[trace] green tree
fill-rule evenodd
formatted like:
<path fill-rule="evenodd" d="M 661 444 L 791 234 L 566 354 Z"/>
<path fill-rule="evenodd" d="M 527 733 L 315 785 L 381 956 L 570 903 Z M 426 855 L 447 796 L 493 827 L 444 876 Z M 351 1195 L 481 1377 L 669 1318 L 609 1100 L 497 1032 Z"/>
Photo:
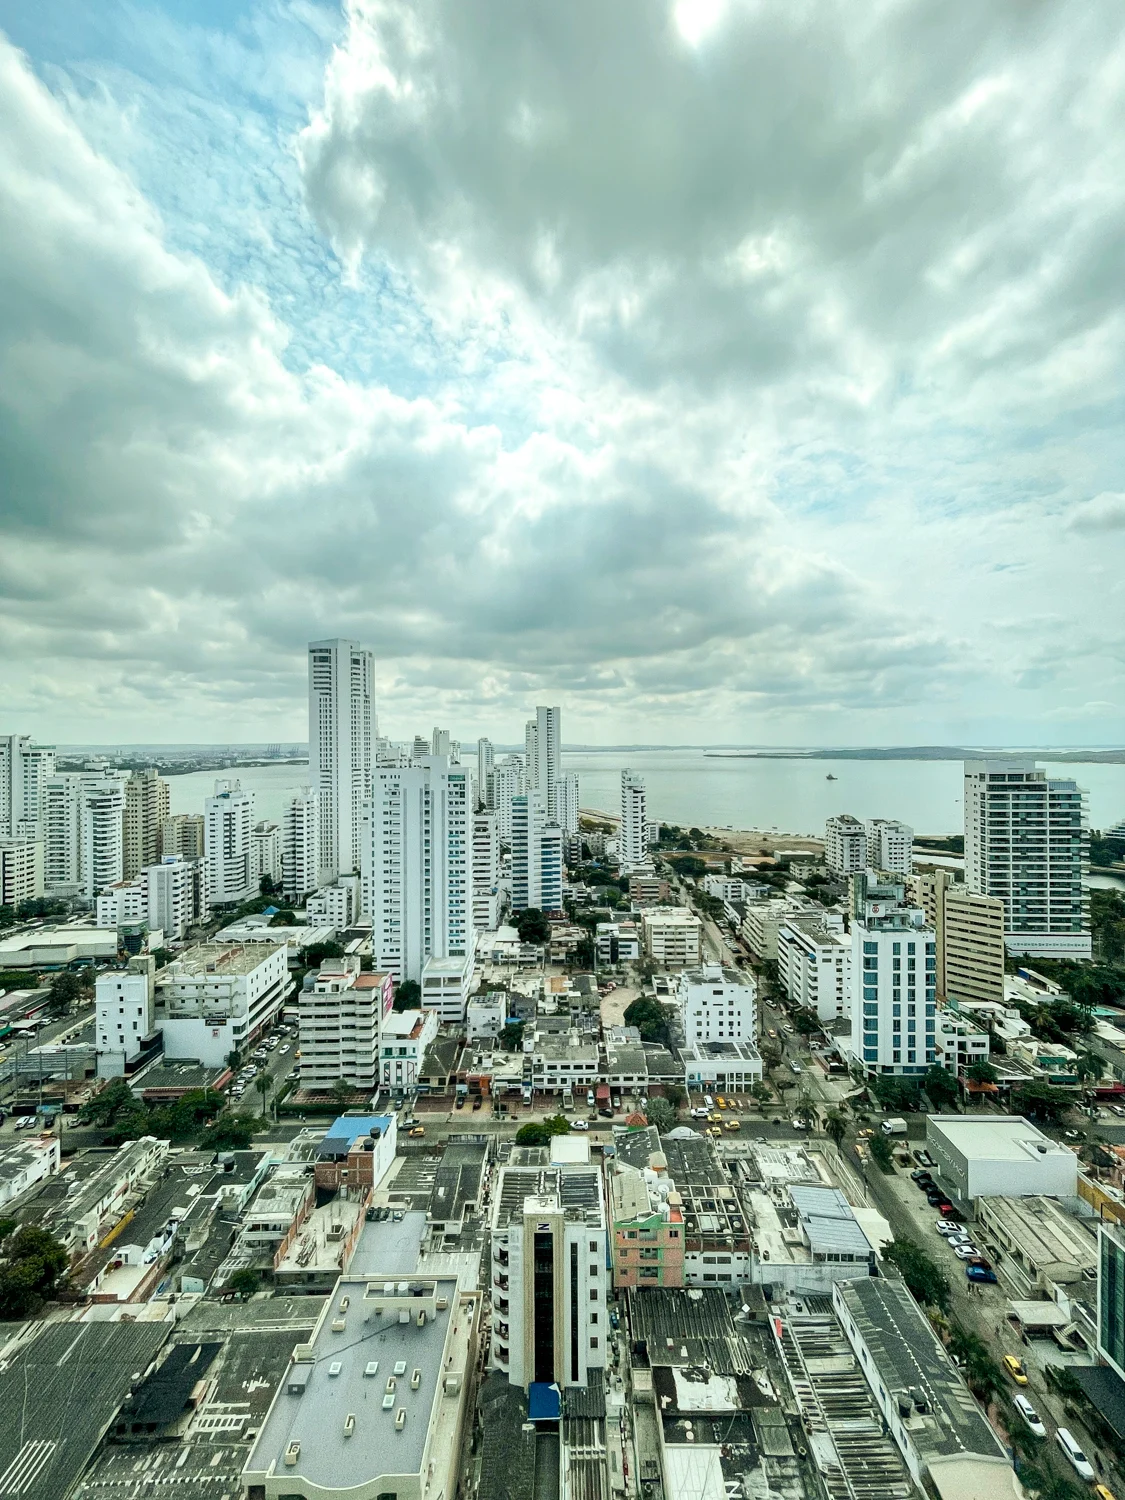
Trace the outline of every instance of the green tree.
<path fill-rule="evenodd" d="M 569 1133 L 571 1128 L 570 1121 L 563 1115 L 560 1114 L 548 1117 L 544 1120 L 543 1124 L 549 1136 L 563 1135 Z"/>
<path fill-rule="evenodd" d="M 771 1101 L 773 1094 L 769 1084 L 762 1080 L 758 1080 L 752 1086 L 750 1092 L 759 1105 L 764 1105 Z"/>
<path fill-rule="evenodd" d="M 251 1145 L 256 1122 L 248 1117 L 225 1111 L 211 1122 L 201 1137 L 200 1146 L 204 1150 L 223 1151 L 244 1150 Z"/>
<path fill-rule="evenodd" d="M 979 1083 L 996 1083 L 999 1077 L 997 1069 L 985 1058 L 978 1058 L 971 1063 L 966 1070 L 966 1078 Z"/>
<path fill-rule="evenodd" d="M 918 1301 L 947 1311 L 950 1299 L 949 1281 L 940 1267 L 929 1254 L 909 1238 L 899 1238 L 884 1249 L 883 1257 L 899 1270 L 909 1290 Z"/>
<path fill-rule="evenodd" d="M 869 1091 L 883 1108 L 899 1111 L 915 1111 L 919 1104 L 919 1094 L 918 1085 L 914 1080 L 885 1076 L 879 1076 L 870 1080 L 868 1087 Z"/>
<path fill-rule="evenodd" d="M 1101 1079 L 1104 1065 L 1101 1059 L 1091 1052 L 1087 1051 L 1079 1054 L 1075 1066 L 1075 1073 L 1080 1083 L 1097 1082 Z"/>
<path fill-rule="evenodd" d="M 498 1037 L 499 1044 L 506 1052 L 513 1053 L 521 1050 L 524 1031 L 524 1023 L 519 1021 L 509 1021 L 501 1030 Z"/>
<path fill-rule="evenodd" d="M 34 1225 L 25 1225 L 4 1238 L 0 1246 L 0 1319 L 11 1320 L 27 1318 L 39 1312 L 45 1301 L 54 1297 L 64 1284 L 69 1261 L 68 1253 L 60 1243 L 44 1230 Z"/>
<path fill-rule="evenodd" d="M 274 1080 L 268 1071 L 264 1070 L 254 1079 L 254 1087 L 261 1096 L 263 1115 L 266 1111 L 267 1099 L 273 1090 Z"/>
<path fill-rule="evenodd" d="M 650 1097 L 644 1112 L 649 1124 L 655 1127 L 660 1134 L 665 1134 L 676 1126 L 676 1113 L 666 1099 L 657 1096 Z"/>
<path fill-rule="evenodd" d="M 419 982 L 412 980 L 404 980 L 396 987 L 393 1003 L 394 1010 L 398 1011 L 418 1009 L 421 1004 L 421 988 Z"/>
<path fill-rule="evenodd" d="M 344 947 L 336 941 L 330 941 L 316 942 L 309 945 L 301 950 L 301 961 L 306 968 L 318 968 L 323 960 L 340 958 L 344 957 Z"/>
<path fill-rule="evenodd" d="M 884 1173 L 889 1172 L 893 1166 L 893 1148 L 888 1137 L 878 1132 L 870 1138 L 868 1144 L 871 1158 Z"/>
<path fill-rule="evenodd" d="M 664 1091 L 664 1097 L 675 1112 L 681 1109 L 687 1101 L 687 1094 L 685 1089 L 676 1083 L 665 1084 Z"/>
<path fill-rule="evenodd" d="M 965 1378 L 976 1395 L 986 1401 L 1004 1386 L 1001 1371 L 988 1346 L 979 1335 L 954 1323 L 950 1336 L 950 1350 L 962 1361 Z"/>
<path fill-rule="evenodd" d="M 929 1068 L 922 1080 L 922 1087 L 936 1109 L 941 1110 L 956 1103 L 959 1095 L 959 1090 L 955 1077 L 941 1065 L 934 1065 Z"/>
<path fill-rule="evenodd" d="M 1059 1119 L 1076 1102 L 1072 1092 L 1067 1091 L 1033 1078 L 1012 1092 L 1012 1112 L 1049 1122 Z"/>
<path fill-rule="evenodd" d="M 76 1006 L 82 1003 L 87 993 L 85 984 L 78 974 L 70 971 L 63 971 L 54 975 L 50 984 L 47 1005 L 48 1015 L 58 1020 L 69 1015 Z"/>
<path fill-rule="evenodd" d="M 667 1045 L 670 1038 L 669 1028 L 666 1013 L 660 1002 L 653 998 L 641 997 L 631 1003 L 624 1012 L 624 1021 L 626 1025 L 638 1027 L 642 1040 Z"/>
<path fill-rule="evenodd" d="M 833 1142 L 839 1148 L 843 1141 L 848 1128 L 846 1120 L 838 1108 L 827 1112 L 824 1124 L 825 1133 Z"/>
<path fill-rule="evenodd" d="M 551 1133 L 546 1129 L 545 1125 L 538 1122 L 528 1122 L 519 1128 L 516 1133 L 515 1140 L 516 1144 L 522 1146 L 540 1146 L 547 1145 L 551 1138 Z"/>
<path fill-rule="evenodd" d="M 228 1290 L 243 1299 L 248 1301 L 261 1287 L 261 1278 L 259 1272 L 249 1267 L 243 1267 L 233 1273 L 226 1285 Z"/>
<path fill-rule="evenodd" d="M 355 1090 L 344 1078 L 338 1078 L 333 1083 L 329 1091 L 331 1099 L 343 1109 L 350 1103 Z"/>
<path fill-rule="evenodd" d="M 291 927 L 296 925 L 296 916 L 293 910 L 289 909 L 281 909 L 271 918 L 270 927 Z"/>
<path fill-rule="evenodd" d="M 516 923 L 518 934 L 522 943 L 541 945 L 550 942 L 551 932 L 550 922 L 542 911 L 536 908 L 528 907 L 518 915 Z"/>
<path fill-rule="evenodd" d="M 270 897 L 278 893 L 279 888 L 273 877 L 266 873 L 261 876 L 259 884 L 260 894 L 265 897 Z"/>
<path fill-rule="evenodd" d="M 800 1008 L 793 1013 L 792 1020 L 793 1030 L 800 1035 L 811 1035 L 821 1030 L 821 1023 L 815 1012 L 805 1008 Z"/>

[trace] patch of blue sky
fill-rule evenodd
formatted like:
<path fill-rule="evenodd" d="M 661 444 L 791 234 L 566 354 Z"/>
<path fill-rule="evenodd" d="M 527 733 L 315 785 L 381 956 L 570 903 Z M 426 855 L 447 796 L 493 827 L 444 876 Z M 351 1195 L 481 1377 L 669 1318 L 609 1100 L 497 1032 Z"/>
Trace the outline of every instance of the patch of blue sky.
<path fill-rule="evenodd" d="M 164 1 L 150 6 L 81 4 L 79 0 L 45 0 L 35 8 L 0 0 L 0 21 L 49 87 L 67 102 L 92 146 L 128 173 L 161 216 L 168 247 L 198 256 L 222 288 L 248 283 L 260 288 L 290 335 L 284 358 L 297 372 L 322 363 L 349 379 L 386 385 L 408 399 L 458 385 L 467 359 L 476 373 L 503 357 L 503 350 L 464 349 L 447 337 L 439 337 L 422 301 L 391 265 L 369 257 L 350 279 L 306 210 L 294 149 L 295 137 L 319 97 L 325 60 L 345 25 L 339 7 L 306 0 Z M 468 420 L 495 419 L 482 409 Z"/>

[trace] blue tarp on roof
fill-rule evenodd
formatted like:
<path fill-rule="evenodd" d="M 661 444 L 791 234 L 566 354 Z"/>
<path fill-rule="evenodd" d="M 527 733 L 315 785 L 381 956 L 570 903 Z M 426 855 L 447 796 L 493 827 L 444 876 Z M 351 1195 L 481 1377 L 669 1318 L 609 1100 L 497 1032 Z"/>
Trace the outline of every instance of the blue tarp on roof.
<path fill-rule="evenodd" d="M 558 1421 L 561 1415 L 561 1397 L 558 1385 L 554 1383 L 532 1382 L 529 1387 L 529 1398 L 528 1414 L 531 1421 Z"/>

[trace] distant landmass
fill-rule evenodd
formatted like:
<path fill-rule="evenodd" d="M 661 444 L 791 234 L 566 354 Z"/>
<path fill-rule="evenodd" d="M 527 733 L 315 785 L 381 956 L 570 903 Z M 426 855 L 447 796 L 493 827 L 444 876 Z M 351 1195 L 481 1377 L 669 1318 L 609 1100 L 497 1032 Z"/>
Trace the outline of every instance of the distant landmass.
<path fill-rule="evenodd" d="M 1083 749 L 1042 749 L 1036 748 L 1002 749 L 991 747 L 918 746 L 788 750 L 706 750 L 706 755 L 718 758 L 746 758 L 877 761 L 882 760 L 957 761 L 984 758 L 1031 758 L 1042 761 L 1104 764 L 1125 763 L 1125 748 L 1097 750 Z"/>

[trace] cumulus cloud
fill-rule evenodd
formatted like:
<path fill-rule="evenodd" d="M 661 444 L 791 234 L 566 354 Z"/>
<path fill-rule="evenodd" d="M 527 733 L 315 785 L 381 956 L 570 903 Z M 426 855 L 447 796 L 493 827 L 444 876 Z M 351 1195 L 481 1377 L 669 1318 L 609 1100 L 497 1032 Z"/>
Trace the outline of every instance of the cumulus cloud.
<path fill-rule="evenodd" d="M 1005 738 L 1073 720 L 1085 737 L 1123 664 L 1090 627 L 1068 672 L 1051 672 L 1091 586 L 1119 592 L 1121 571 L 1098 549 L 1112 521 L 1122 334 L 1112 267 L 1125 194 L 1118 169 L 1121 47 L 1106 14 L 1004 2 L 935 16 L 921 5 L 823 3 L 521 6 L 514 0 L 350 0 L 346 28 L 295 143 L 249 122 L 221 141 L 245 101 L 195 101 L 191 90 L 228 89 L 268 27 L 230 47 L 202 43 L 178 69 L 174 102 L 120 68 L 104 70 L 92 95 L 63 70 L 49 93 L 23 56 L 0 42 L 0 692 L 14 727 L 71 740 L 301 738 L 305 641 L 324 634 L 355 634 L 377 650 L 382 723 L 395 735 L 441 719 L 463 733 L 515 734 L 529 703 L 562 700 L 575 739 L 916 741 L 1002 722 Z M 246 86 L 256 99 L 309 72 L 262 63 Z M 340 254 L 335 269 L 312 253 L 317 233 Z"/>

